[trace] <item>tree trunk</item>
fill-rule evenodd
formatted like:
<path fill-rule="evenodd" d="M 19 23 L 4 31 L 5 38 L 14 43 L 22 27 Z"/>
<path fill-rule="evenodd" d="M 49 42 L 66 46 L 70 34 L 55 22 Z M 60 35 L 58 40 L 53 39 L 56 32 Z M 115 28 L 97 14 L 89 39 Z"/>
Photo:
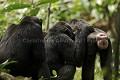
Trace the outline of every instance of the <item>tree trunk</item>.
<path fill-rule="evenodd" d="M 120 51 L 119 50 L 120 46 L 119 48 L 120 42 L 120 4 L 118 7 L 118 12 L 113 15 L 113 20 L 112 31 L 114 39 L 113 47 L 114 59 L 114 69 L 115 67 L 114 72 L 114 80 L 118 80 L 119 76 L 119 53 Z"/>

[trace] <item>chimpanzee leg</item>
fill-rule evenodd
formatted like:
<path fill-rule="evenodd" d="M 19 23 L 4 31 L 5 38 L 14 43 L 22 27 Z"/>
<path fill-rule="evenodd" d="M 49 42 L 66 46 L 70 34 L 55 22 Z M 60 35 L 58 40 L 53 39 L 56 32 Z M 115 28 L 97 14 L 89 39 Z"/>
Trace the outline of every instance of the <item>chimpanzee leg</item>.
<path fill-rule="evenodd" d="M 100 51 L 100 62 L 102 70 L 103 70 L 104 80 L 112 80 L 112 71 L 111 67 L 112 59 L 112 50 L 110 41 L 109 39 L 109 44 L 108 48 L 100 50 L 99 53 Z"/>
<path fill-rule="evenodd" d="M 74 76 L 76 71 L 76 67 L 72 65 L 64 65 L 64 66 L 60 68 L 58 72 L 58 76 L 56 80 L 73 80 L 74 78 Z"/>
<path fill-rule="evenodd" d="M 96 44 L 93 39 L 94 38 L 90 38 L 89 36 L 87 43 L 88 41 L 87 47 L 88 45 L 87 49 L 88 47 L 87 52 L 85 55 L 82 68 L 82 80 L 94 80 L 94 70 L 95 66 L 94 68 L 95 64 L 95 61 L 97 50 Z"/>
<path fill-rule="evenodd" d="M 84 60 L 82 68 L 82 80 L 94 80 L 94 70 L 95 66 L 94 68 L 95 64 L 95 61 L 96 53 L 92 54 L 94 55 L 87 55 L 85 59 Z"/>
<path fill-rule="evenodd" d="M 41 78 L 43 76 L 44 79 L 47 80 L 51 80 L 50 77 L 50 71 L 48 66 L 47 63 L 43 63 L 43 64 L 40 70 L 39 71 L 38 77 Z M 36 73 L 36 75 L 37 75 L 37 74 Z"/>

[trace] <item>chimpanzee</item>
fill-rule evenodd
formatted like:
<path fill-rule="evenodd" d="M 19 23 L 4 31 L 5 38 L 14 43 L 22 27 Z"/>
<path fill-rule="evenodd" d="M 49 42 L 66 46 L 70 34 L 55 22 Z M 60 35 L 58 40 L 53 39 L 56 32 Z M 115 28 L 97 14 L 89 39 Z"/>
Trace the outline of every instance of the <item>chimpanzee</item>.
<path fill-rule="evenodd" d="M 73 42 L 75 35 L 74 35 L 72 30 L 68 23 L 62 22 L 63 21 L 56 23 L 48 32 L 44 39 L 45 43 L 45 46 L 47 58 L 47 62 L 49 66 L 50 71 L 52 72 L 52 70 L 56 70 L 57 74 L 57 78 L 54 80 L 73 80 L 76 69 L 74 55 L 75 49 L 74 40 Z"/>
<path fill-rule="evenodd" d="M 51 28 L 45 38 L 45 47 L 47 56 L 47 60 L 50 70 L 56 70 L 58 74 L 57 76 L 58 76 L 56 80 L 73 80 L 76 69 L 76 66 L 81 66 L 81 62 L 78 60 L 80 60 L 79 58 L 81 58 L 76 56 L 78 56 L 80 55 L 76 54 L 75 41 L 74 43 L 75 37 L 75 36 L 73 32 L 73 31 L 68 23 L 63 22 L 59 22 L 57 23 L 52 27 L 54 28 Z M 94 29 L 91 27 L 87 27 L 82 30 L 81 31 L 83 34 L 80 33 L 80 36 L 85 36 L 85 38 L 83 38 L 87 40 L 87 36 L 92 32 L 93 32 Z M 85 34 L 82 32 L 86 32 L 88 34 Z M 84 44 L 80 45 L 83 46 L 84 46 Z M 81 37 L 81 42 L 82 40 L 82 38 Z M 77 57 L 78 58 L 74 58 L 76 57 Z"/>
<path fill-rule="evenodd" d="M 5 33 L 4 32 L 4 36 L 1 36 L 1 41 L 3 42 L 7 40 L 8 40 L 8 39 L 12 34 L 12 32 L 13 34 L 17 27 L 17 24 L 11 24 L 7 29 Z"/>
<path fill-rule="evenodd" d="M 10 37 L 13 32 L 14 31 L 15 31 L 17 27 L 14 27 L 18 25 L 16 24 L 11 24 L 7 29 L 7 30 L 4 35 L 4 39 L 2 34 L 2 36 L 0 36 L 0 42 L 3 38 L 3 41 L 8 39 L 9 37 L 9 35 Z"/>
<path fill-rule="evenodd" d="M 38 80 L 38 78 L 42 77 L 46 78 L 50 80 L 50 76 L 49 69 L 45 61 L 46 60 L 46 56 L 45 52 L 43 36 L 42 27 L 42 20 L 34 16 L 25 16 L 21 21 L 19 24 L 14 24 L 9 27 L 6 31 L 1 40 L 0 45 L 0 63 L 1 63 L 8 59 L 11 61 L 16 61 L 16 63 L 10 64 L 5 67 L 11 70 L 10 73 L 11 74 L 14 76 L 19 76 L 19 75 L 28 77 L 32 77 L 33 80 Z"/>
<path fill-rule="evenodd" d="M 82 56 L 82 60 L 80 60 L 78 61 L 82 62 L 82 80 L 94 80 L 94 70 L 96 54 L 99 53 L 100 57 L 100 62 L 102 70 L 103 70 L 104 80 L 112 80 L 111 76 L 112 77 L 111 63 L 111 59 L 112 51 L 111 44 L 110 40 L 105 32 L 97 28 L 94 28 L 94 32 L 93 32 L 87 36 L 87 42 L 86 39 L 83 41 L 81 41 L 81 38 L 84 38 L 84 36 L 79 37 L 79 33 L 83 34 L 87 34 L 86 32 L 82 32 L 82 28 L 86 27 L 87 26 L 91 26 L 83 20 L 80 20 L 74 19 L 70 21 L 70 24 L 73 30 L 77 32 L 75 32 L 76 37 L 75 40 L 76 48 L 77 50 L 76 49 L 76 54 L 80 54 L 75 57 L 78 59 L 80 58 L 81 59 Z M 83 43 L 78 42 L 80 41 L 77 42 L 76 40 L 79 40 Z M 80 46 L 82 45 L 84 44 L 84 46 Z"/>
<path fill-rule="evenodd" d="M 87 37 L 90 33 L 94 32 L 94 28 L 87 24 L 84 24 L 85 22 L 77 20 L 78 19 L 74 19 L 69 22 L 69 23 L 74 32 L 75 36 L 75 48 L 76 46 L 75 54 L 75 58 L 77 62 L 77 67 L 81 67 L 83 65 L 83 61 L 85 53 L 86 53 L 87 45 L 84 44 L 87 44 Z"/>

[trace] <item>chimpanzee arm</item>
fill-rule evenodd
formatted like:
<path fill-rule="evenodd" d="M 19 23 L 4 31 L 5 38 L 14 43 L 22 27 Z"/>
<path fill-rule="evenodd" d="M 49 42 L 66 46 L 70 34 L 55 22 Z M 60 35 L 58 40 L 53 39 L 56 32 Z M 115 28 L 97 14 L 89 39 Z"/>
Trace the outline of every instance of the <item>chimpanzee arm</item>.
<path fill-rule="evenodd" d="M 95 60 L 96 56 L 97 48 L 95 37 L 95 34 L 97 33 L 94 32 L 92 33 L 89 35 L 88 34 L 87 41 L 87 49 L 84 59 L 82 69 L 82 80 L 94 80 L 94 74 L 95 64 Z"/>
<path fill-rule="evenodd" d="M 75 44 L 76 48 L 75 56 L 77 63 L 78 68 L 79 67 L 82 66 L 82 65 L 85 55 L 87 51 L 87 37 L 90 33 L 94 31 L 94 29 L 92 27 L 88 26 L 89 27 L 84 27 L 80 32 L 76 34 L 75 40 Z"/>
<path fill-rule="evenodd" d="M 108 39 L 108 47 L 106 49 L 102 49 L 99 51 L 100 55 L 100 61 L 101 67 L 103 71 L 104 76 L 104 80 L 112 80 L 112 68 L 111 70 L 112 66 L 111 64 L 112 62 L 112 51 L 110 39 Z"/>

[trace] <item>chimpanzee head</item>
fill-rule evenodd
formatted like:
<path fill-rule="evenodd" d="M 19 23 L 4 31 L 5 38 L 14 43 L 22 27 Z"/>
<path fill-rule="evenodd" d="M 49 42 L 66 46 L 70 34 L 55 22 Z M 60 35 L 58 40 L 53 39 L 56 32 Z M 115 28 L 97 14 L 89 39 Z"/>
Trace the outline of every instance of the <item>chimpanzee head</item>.
<path fill-rule="evenodd" d="M 22 23 L 31 22 L 38 24 L 42 27 L 42 19 L 37 18 L 39 17 L 33 16 L 24 16 L 26 17 L 22 18 L 20 24 Z"/>
<path fill-rule="evenodd" d="M 76 19 L 72 19 L 69 23 L 74 32 L 75 33 L 79 33 L 81 30 L 86 28 L 87 27 L 94 27 L 90 25 L 85 21 L 81 19 L 80 20 Z M 93 30 L 93 28 L 90 28 L 91 33 Z"/>
<path fill-rule="evenodd" d="M 72 29 L 68 23 L 62 21 L 57 23 L 53 26 L 53 28 L 49 30 L 52 31 L 66 34 L 67 35 L 72 39 L 76 38 L 75 37 L 75 34 L 74 34 Z"/>

